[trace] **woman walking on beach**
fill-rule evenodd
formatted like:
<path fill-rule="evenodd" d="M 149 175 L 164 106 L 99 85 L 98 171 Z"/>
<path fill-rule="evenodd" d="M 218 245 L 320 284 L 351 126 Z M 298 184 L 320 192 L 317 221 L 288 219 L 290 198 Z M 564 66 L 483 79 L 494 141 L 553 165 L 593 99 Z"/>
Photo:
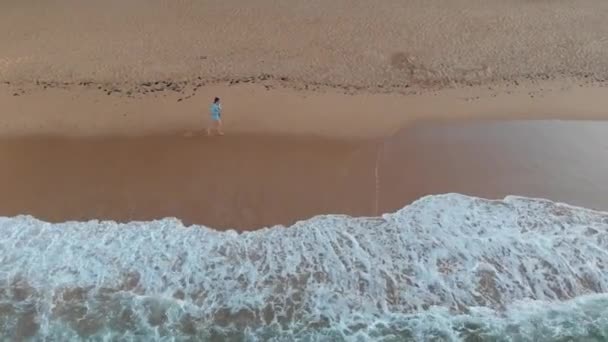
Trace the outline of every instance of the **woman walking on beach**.
<path fill-rule="evenodd" d="M 213 128 L 209 128 L 208 131 L 208 135 L 210 135 L 214 132 L 211 130 L 215 130 L 215 132 L 219 135 L 224 135 L 224 134 L 222 130 L 221 111 L 222 111 L 220 100 L 217 96 L 215 98 L 210 108 L 210 112 L 213 125 Z"/>

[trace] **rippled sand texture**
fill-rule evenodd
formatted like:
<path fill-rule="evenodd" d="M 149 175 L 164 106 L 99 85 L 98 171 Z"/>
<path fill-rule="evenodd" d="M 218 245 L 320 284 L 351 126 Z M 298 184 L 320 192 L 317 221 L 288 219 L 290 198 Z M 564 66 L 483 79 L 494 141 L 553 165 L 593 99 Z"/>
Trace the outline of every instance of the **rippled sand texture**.
<path fill-rule="evenodd" d="M 408 86 L 444 84 L 451 81 L 473 83 L 497 80 L 545 79 L 560 77 L 574 77 L 592 80 L 606 80 L 608 73 L 606 58 L 608 54 L 608 2 L 601 0 L 560 1 L 498 0 L 411 0 L 385 0 L 380 3 L 363 0 L 306 1 L 242 0 L 208 1 L 111 0 L 105 1 L 22 1 L 11 0 L 0 3 L 0 80 L 109 81 L 113 82 L 200 77 L 211 80 L 221 78 L 237 80 L 252 76 L 274 78 L 298 85 L 323 85 L 397 89 Z"/>

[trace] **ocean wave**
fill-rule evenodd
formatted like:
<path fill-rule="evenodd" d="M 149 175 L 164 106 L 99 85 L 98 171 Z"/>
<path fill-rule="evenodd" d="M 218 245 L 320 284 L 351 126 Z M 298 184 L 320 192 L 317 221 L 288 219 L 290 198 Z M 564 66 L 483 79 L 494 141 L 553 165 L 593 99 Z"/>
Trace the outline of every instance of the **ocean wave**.
<path fill-rule="evenodd" d="M 608 214 L 538 199 L 508 197 L 499 202 L 453 194 L 423 198 L 397 212 L 376 218 L 355 218 L 343 216 L 319 216 L 287 228 L 279 226 L 246 233 L 220 232 L 200 226 L 185 227 L 176 219 L 121 224 L 104 221 L 46 223 L 27 216 L 0 219 L 0 338 L 11 339 L 30 337 L 36 340 L 46 339 L 131 340 L 282 340 L 477 341 L 550 341 L 570 339 L 600 341 L 608 340 L 608 272 Z"/>

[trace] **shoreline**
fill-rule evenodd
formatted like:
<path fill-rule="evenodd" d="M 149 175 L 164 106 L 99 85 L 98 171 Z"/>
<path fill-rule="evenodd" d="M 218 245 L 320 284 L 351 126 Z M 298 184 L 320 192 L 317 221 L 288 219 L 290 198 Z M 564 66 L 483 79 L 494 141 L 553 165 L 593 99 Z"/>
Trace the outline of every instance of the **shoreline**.
<path fill-rule="evenodd" d="M 382 0 L 281 1 L 273 0 L 108 0 L 0 1 L 0 229 L 0 340 L 82 340 L 248 340 L 480 340 L 607 340 L 608 236 L 608 130 L 608 0 Z M 225 137 L 207 137 L 205 131 L 211 123 L 209 107 L 214 97 L 222 98 Z"/>
<path fill-rule="evenodd" d="M 492 199 L 513 195 L 546 199 L 597 210 L 608 210 L 605 194 L 595 185 L 608 182 L 608 165 L 599 158 L 607 148 L 608 121 L 461 120 L 454 122 L 417 122 L 389 138 L 357 141 L 292 136 L 244 135 L 217 137 L 158 136 L 106 138 L 24 138 L 0 139 L 0 162 L 6 166 L 0 172 L 0 186 L 8 194 L 0 202 L 0 216 L 32 215 L 45 221 L 56 222 L 97 219 L 123 222 L 152 220 L 175 216 L 187 224 L 198 224 L 220 230 L 233 229 L 241 231 L 281 225 L 288 226 L 297 221 L 324 214 L 337 214 L 372 217 L 397 210 L 415 200 L 428 195 L 454 193 Z"/>

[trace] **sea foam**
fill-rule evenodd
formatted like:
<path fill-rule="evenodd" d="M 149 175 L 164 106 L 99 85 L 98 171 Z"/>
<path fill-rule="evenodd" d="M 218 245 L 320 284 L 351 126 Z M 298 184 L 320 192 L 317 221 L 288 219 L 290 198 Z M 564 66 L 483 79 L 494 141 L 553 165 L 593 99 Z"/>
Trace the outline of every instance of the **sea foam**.
<path fill-rule="evenodd" d="M 608 214 L 538 199 L 508 197 L 499 202 L 453 194 L 423 198 L 397 212 L 372 219 L 330 215 L 312 218 L 287 228 L 279 226 L 246 233 L 220 232 L 200 226 L 184 227 L 178 219 L 122 223 L 103 221 L 48 223 L 26 216 L 0 219 L 0 338 L 11 339 L 30 337 L 36 340 L 196 340 L 417 341 L 535 341 L 574 340 L 603 341 L 608 339 L 608 274 Z"/>

